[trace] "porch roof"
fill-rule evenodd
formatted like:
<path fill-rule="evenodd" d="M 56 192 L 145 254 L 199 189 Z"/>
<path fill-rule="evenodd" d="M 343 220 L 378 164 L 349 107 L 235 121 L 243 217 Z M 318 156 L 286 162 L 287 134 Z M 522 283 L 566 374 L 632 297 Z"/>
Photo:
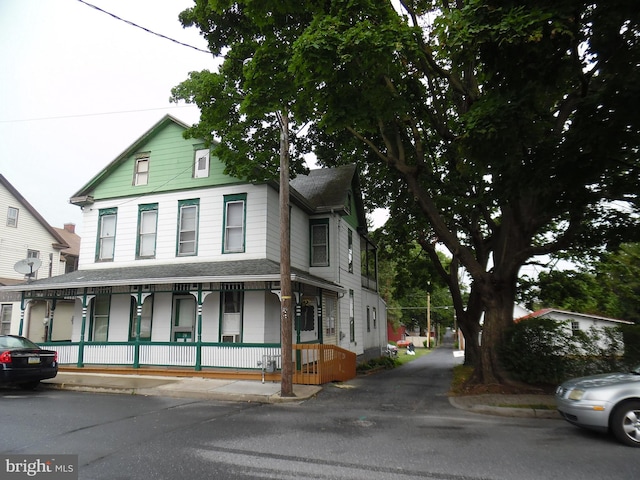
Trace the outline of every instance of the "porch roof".
<path fill-rule="evenodd" d="M 235 261 L 190 263 L 180 263 L 157 265 L 118 267 L 79 270 L 63 275 L 46 278 L 11 286 L 0 287 L 0 290 L 19 292 L 92 287 L 183 283 L 196 283 L 219 282 L 223 283 L 240 282 L 280 282 L 280 267 L 278 263 L 265 259 Z M 291 268 L 291 280 L 337 292 L 345 292 L 344 287 L 298 269 Z"/>

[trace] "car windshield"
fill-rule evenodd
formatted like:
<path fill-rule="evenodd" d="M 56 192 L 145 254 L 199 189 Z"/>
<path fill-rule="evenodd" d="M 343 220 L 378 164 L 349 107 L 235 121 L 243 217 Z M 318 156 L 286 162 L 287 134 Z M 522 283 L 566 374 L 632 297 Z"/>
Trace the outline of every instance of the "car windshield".
<path fill-rule="evenodd" d="M 0 349 L 30 348 L 31 349 L 35 348 L 39 348 L 36 344 L 27 339 L 22 337 L 10 336 L 0 336 Z"/>

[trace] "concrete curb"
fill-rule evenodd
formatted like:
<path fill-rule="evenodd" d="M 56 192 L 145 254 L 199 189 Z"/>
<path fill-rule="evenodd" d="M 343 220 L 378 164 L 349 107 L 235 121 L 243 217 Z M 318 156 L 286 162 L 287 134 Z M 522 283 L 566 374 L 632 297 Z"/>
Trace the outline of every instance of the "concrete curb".
<path fill-rule="evenodd" d="M 480 395 L 478 396 L 464 396 L 460 397 L 450 396 L 449 399 L 450 404 L 456 408 L 468 411 L 474 413 L 508 417 L 552 419 L 561 419 L 560 415 L 555 408 L 555 401 L 552 396 L 508 395 Z M 531 405 L 546 405 L 551 408 L 531 408 Z M 522 405 L 520 406 L 504 406 L 502 405 Z"/>
<path fill-rule="evenodd" d="M 132 385 L 128 385 L 119 378 L 100 381 L 97 376 L 83 378 L 77 377 L 68 382 L 62 381 L 41 381 L 41 388 L 108 394 L 117 394 L 151 396 L 163 396 L 175 398 L 192 398 L 196 399 L 253 403 L 265 403 L 270 404 L 299 402 L 307 400 L 313 397 L 322 390 L 322 386 L 304 385 L 293 385 L 294 397 L 282 397 L 277 390 L 277 385 L 263 384 L 259 382 L 200 380 L 192 381 L 172 378 L 152 379 L 146 378 L 135 381 L 130 377 Z"/>

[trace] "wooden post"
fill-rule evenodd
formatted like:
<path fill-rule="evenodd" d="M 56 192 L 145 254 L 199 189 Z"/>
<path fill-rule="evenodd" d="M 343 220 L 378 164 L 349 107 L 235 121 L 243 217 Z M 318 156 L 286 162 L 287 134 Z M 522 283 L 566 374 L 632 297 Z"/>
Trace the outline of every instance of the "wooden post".
<path fill-rule="evenodd" d="M 292 379 L 293 375 L 292 352 L 292 323 L 294 315 L 292 308 L 292 292 L 290 268 L 290 247 L 289 194 L 289 143 L 288 112 L 284 110 L 277 114 L 280 126 L 280 172 L 279 199 L 280 221 L 280 245 L 281 253 L 280 257 L 281 319 L 281 397 L 294 397 Z"/>
<path fill-rule="evenodd" d="M 431 348 L 431 341 L 430 337 L 431 329 L 431 324 L 430 303 L 430 292 L 427 292 L 427 349 Z"/>

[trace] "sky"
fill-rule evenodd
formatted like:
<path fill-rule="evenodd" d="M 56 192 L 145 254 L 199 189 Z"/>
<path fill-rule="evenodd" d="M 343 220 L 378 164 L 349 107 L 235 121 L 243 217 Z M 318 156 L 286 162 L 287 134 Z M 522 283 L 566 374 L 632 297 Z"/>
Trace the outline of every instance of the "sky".
<path fill-rule="evenodd" d="M 76 223 L 76 233 L 81 233 L 81 212 L 79 207 L 69 204 L 70 197 L 167 113 L 188 124 L 196 123 L 200 115 L 197 107 L 169 102 L 171 88 L 187 78 L 189 72 L 204 69 L 215 70 L 218 63 L 213 56 L 156 36 L 103 13 L 77 0 L 0 0 L 0 172 L 53 227 L 61 227 L 66 223 Z M 183 43 L 207 50 L 206 42 L 196 28 L 184 29 L 178 19 L 179 13 L 193 4 L 191 0 L 86 0 L 110 13 Z"/>

